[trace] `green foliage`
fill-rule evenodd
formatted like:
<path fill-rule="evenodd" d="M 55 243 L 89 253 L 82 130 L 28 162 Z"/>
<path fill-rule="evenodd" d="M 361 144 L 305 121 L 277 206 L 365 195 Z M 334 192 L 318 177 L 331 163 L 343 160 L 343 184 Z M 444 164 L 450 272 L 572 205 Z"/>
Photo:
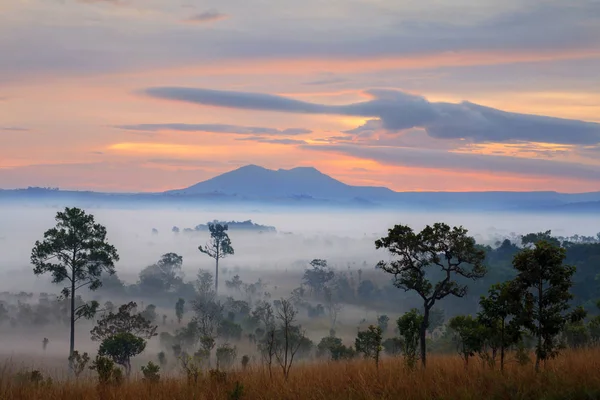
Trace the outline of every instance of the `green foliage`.
<path fill-rule="evenodd" d="M 510 281 L 504 283 L 492 285 L 488 293 L 488 297 L 481 296 L 479 304 L 481 310 L 478 315 L 478 319 L 481 324 L 487 331 L 483 346 L 492 348 L 491 364 L 495 361 L 496 349 L 500 349 L 500 369 L 504 370 L 505 353 L 506 349 L 517 343 L 521 337 L 521 319 L 523 312 L 521 299 L 523 294 L 514 282 Z"/>
<path fill-rule="evenodd" d="M 343 344 L 341 339 L 333 336 L 329 336 L 321 339 L 321 340 L 317 346 L 317 357 L 326 357 L 330 359 L 335 361 L 352 359 L 355 355 L 354 349 L 352 347 L 348 347 Z"/>
<path fill-rule="evenodd" d="M 142 372 L 144 377 L 144 381 L 151 383 L 157 383 L 160 379 L 160 373 L 159 375 L 160 368 L 159 366 L 150 361 L 146 366 L 142 366 L 141 369 Z"/>
<path fill-rule="evenodd" d="M 185 301 L 183 298 L 179 298 L 175 306 L 176 315 L 178 322 L 178 324 L 181 324 L 181 321 L 185 312 Z"/>
<path fill-rule="evenodd" d="M 53 283 L 68 283 L 62 290 L 63 297 L 71 297 L 70 324 L 70 355 L 74 350 L 75 321 L 82 317 L 90 318 L 98 306 L 85 308 L 82 312 L 78 314 L 81 309 L 75 307 L 75 291 L 87 286 L 89 290 L 96 290 L 102 285 L 101 278 L 102 272 L 106 272 L 111 275 L 115 273 L 114 263 L 120 259 L 116 248 L 108 243 L 106 228 L 95 222 L 94 216 L 78 208 L 67 208 L 63 211 L 56 214 L 56 226 L 45 232 L 43 241 L 36 241 L 31 254 L 31 262 L 34 266 L 34 274 L 39 275 L 47 273 L 51 274 Z"/>
<path fill-rule="evenodd" d="M 98 353 L 99 355 L 108 357 L 116 363 L 125 367 L 127 375 L 129 376 L 131 371 L 131 358 L 143 352 L 146 346 L 146 341 L 142 338 L 128 332 L 122 332 L 106 338 L 101 343 Z"/>
<path fill-rule="evenodd" d="M 241 400 L 244 394 L 244 386 L 238 381 L 236 381 L 234 388 L 228 394 L 228 399 L 231 400 Z"/>
<path fill-rule="evenodd" d="M 136 312 L 137 304 L 134 302 L 130 302 L 119 307 L 118 312 L 116 313 L 111 312 L 101 318 L 91 332 L 92 340 L 100 341 L 120 333 L 130 333 L 136 336 L 148 339 L 156 335 L 157 326 L 153 325 L 141 314 Z"/>
<path fill-rule="evenodd" d="M 584 347 L 588 345 L 591 337 L 590 332 L 584 321 L 582 319 L 574 322 L 568 322 L 565 326 L 563 330 L 563 338 L 566 344 L 571 348 L 580 348 Z"/>
<path fill-rule="evenodd" d="M 98 380 L 101 385 L 109 385 L 107 384 L 119 385 L 122 383 L 123 379 L 122 371 L 117 367 L 116 367 L 114 362 L 110 358 L 99 355 L 98 354 L 89 369 L 96 371 L 98 375 Z"/>
<path fill-rule="evenodd" d="M 520 341 L 517 345 L 515 356 L 517 362 L 520 366 L 524 366 L 530 363 L 531 363 L 531 358 L 530 358 L 528 349 L 525 346 L 523 341 Z"/>
<path fill-rule="evenodd" d="M 406 313 L 397 320 L 398 331 L 402 338 L 403 343 L 403 347 L 402 351 L 404 355 L 406 365 L 412 369 L 416 364 L 418 357 L 419 336 L 421 327 L 423 324 L 423 317 L 417 309 L 413 309 Z"/>
<path fill-rule="evenodd" d="M 377 249 L 383 248 L 388 250 L 396 259 L 390 262 L 380 261 L 377 267 L 394 276 L 394 286 L 407 291 L 415 291 L 423 301 L 424 312 L 420 332 L 421 362 L 426 366 L 426 331 L 429 325 L 429 317 L 430 311 L 436 302 L 448 296 L 462 297 L 466 295 L 468 286 L 455 278 L 479 279 L 485 275 L 486 269 L 483 264 L 485 259 L 485 252 L 476 245 L 475 239 L 467 235 L 467 230 L 462 227 L 451 227 L 443 223 L 437 223 L 432 226 L 426 226 L 420 233 L 415 233 L 409 226 L 397 225 L 388 231 L 388 236 L 377 240 L 375 244 Z M 439 280 L 435 283 L 431 277 L 439 275 Z"/>
<path fill-rule="evenodd" d="M 75 350 L 69 358 L 70 366 L 77 379 L 85 369 L 87 365 L 90 360 L 90 358 L 87 352 L 85 352 L 82 354 Z"/>
<path fill-rule="evenodd" d="M 520 292 L 524 293 L 523 306 L 526 311 L 522 323 L 537 339 L 536 352 L 536 370 L 538 370 L 540 362 L 557 356 L 560 345 L 557 337 L 563 330 L 566 323 L 571 319 L 575 320 L 582 317 L 580 310 L 573 314 L 566 313 L 570 308 L 570 301 L 574 296 L 569 292 L 572 285 L 572 277 L 575 272 L 575 267 L 564 265 L 563 262 L 566 256 L 566 250 L 548 241 L 537 241 L 534 246 L 523 249 L 514 257 L 513 265 L 518 272 L 515 282 Z"/>
<path fill-rule="evenodd" d="M 373 358 L 378 369 L 379 364 L 380 354 L 382 350 L 382 329 L 378 326 L 370 325 L 367 330 L 358 332 L 357 338 L 355 340 L 355 345 L 356 351 L 363 354 L 365 358 Z"/>
<path fill-rule="evenodd" d="M 465 366 L 468 365 L 469 358 L 481 351 L 483 344 L 485 331 L 479 321 L 471 316 L 455 316 L 449 320 L 448 327 L 453 331 L 453 339 L 456 345 L 457 350 L 459 354 L 465 361 Z"/>

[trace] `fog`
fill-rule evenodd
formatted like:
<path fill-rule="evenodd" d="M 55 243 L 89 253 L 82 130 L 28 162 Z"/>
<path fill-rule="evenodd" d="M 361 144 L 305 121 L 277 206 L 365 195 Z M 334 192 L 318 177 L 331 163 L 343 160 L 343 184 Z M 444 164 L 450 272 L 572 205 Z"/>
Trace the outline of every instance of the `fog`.
<path fill-rule="evenodd" d="M 395 211 L 296 211 L 239 211 L 227 209 L 213 211 L 149 209 L 132 210 L 98 208 L 85 210 L 95 215 L 96 221 L 107 228 L 109 242 L 117 248 L 121 259 L 116 266 L 118 276 L 126 283 L 136 283 L 140 270 L 156 261 L 165 253 L 173 252 L 183 256 L 183 270 L 186 280 L 195 280 L 198 269 L 214 271 L 214 260 L 199 252 L 197 248 L 209 239 L 209 232 L 173 233 L 172 227 L 189 228 L 214 220 L 235 221 L 251 220 L 256 223 L 275 227 L 278 233 L 269 233 L 229 231 L 235 254 L 221 261 L 223 281 L 236 273 L 246 282 L 255 282 L 259 277 L 269 284 L 274 298 L 286 296 L 301 283 L 302 273 L 311 259 L 326 259 L 334 269 L 362 269 L 374 280 L 383 281 L 390 278 L 373 268 L 378 260 L 387 258 L 386 254 L 375 249 L 374 240 L 386 234 L 387 229 L 396 224 L 407 224 L 419 231 L 426 224 L 442 222 L 452 225 L 462 225 L 482 244 L 493 244 L 501 239 L 527 233 L 551 230 L 554 235 L 595 235 L 600 229 L 600 215 L 584 215 L 504 213 L 422 213 Z M 49 275 L 35 277 L 29 259 L 34 242 L 43 238 L 43 232 L 55 225 L 56 208 L 4 206 L 0 209 L 0 291 L 59 294 L 62 285 L 51 285 Z M 35 330 L 4 333 L 0 353 L 12 357 L 16 355 L 30 357 L 41 352 L 41 338 L 50 337 L 52 345 L 44 357 L 63 357 L 67 350 L 68 328 L 59 326 L 42 333 Z M 341 326 L 355 334 L 358 321 L 376 317 L 378 310 L 362 310 L 357 306 L 347 306 L 341 315 Z M 78 325 L 78 347 L 93 352 L 96 345 L 89 341 L 90 324 Z M 328 330 L 327 324 L 322 324 L 312 335 L 313 341 L 325 335 Z M 158 309 L 159 315 L 173 311 Z M 156 340 L 150 348 L 158 352 Z"/>

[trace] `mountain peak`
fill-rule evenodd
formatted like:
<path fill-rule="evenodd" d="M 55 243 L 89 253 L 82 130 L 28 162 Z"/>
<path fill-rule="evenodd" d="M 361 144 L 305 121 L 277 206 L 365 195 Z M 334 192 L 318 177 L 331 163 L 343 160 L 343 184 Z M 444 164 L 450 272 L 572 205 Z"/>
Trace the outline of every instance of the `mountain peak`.
<path fill-rule="evenodd" d="M 190 194 L 196 194 L 219 193 L 247 198 L 263 199 L 268 198 L 310 198 L 328 200 L 348 200 L 358 197 L 370 200 L 386 196 L 394 192 L 384 188 L 356 187 L 345 184 L 321 172 L 313 167 L 297 167 L 289 169 L 272 170 L 256 165 L 250 164 L 181 190 L 170 191 L 169 193 Z"/>

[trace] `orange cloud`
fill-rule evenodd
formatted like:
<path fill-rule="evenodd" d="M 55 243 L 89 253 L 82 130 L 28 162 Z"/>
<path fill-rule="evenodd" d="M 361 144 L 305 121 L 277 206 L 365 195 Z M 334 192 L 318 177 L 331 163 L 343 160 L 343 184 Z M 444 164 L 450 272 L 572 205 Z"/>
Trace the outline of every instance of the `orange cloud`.
<path fill-rule="evenodd" d="M 516 52 L 500 51 L 466 51 L 420 54 L 414 54 L 403 56 L 387 56 L 366 58 L 303 58 L 241 59 L 210 62 L 205 62 L 200 65 L 170 68 L 159 70 L 155 69 L 146 73 L 154 76 L 162 74 L 181 76 L 203 75 L 208 74 L 217 75 L 240 74 L 258 75 L 279 74 L 302 74 L 326 71 L 334 71 L 338 73 L 363 73 L 390 70 L 477 66 L 578 59 L 587 59 L 600 57 L 600 50 L 590 49 L 568 49 L 559 51 L 545 51 L 541 50 Z M 139 77 L 141 73 L 137 72 L 134 75 Z"/>

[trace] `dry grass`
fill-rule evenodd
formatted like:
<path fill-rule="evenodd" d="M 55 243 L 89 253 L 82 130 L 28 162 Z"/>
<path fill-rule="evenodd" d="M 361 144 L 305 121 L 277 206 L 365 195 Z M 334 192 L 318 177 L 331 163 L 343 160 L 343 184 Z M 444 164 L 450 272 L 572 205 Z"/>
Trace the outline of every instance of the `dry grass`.
<path fill-rule="evenodd" d="M 49 386 L 19 385 L 3 373 L 0 377 L 0 399 L 88 400 L 95 399 L 135 400 L 158 399 L 227 399 L 236 382 L 240 382 L 244 389 L 243 399 L 474 399 L 600 399 L 600 348 L 576 351 L 568 351 L 555 360 L 549 362 L 544 371 L 536 374 L 531 365 L 522 367 L 512 362 L 508 365 L 504 374 L 484 367 L 478 360 L 473 360 L 467 371 L 460 359 L 454 356 L 432 356 L 427 370 L 407 371 L 403 366 L 401 359 L 384 359 L 378 372 L 371 362 L 364 360 L 342 363 L 324 363 L 294 367 L 288 383 L 283 380 L 279 370 L 271 383 L 267 373 L 260 368 L 229 373 L 225 383 L 211 382 L 210 378 L 204 378 L 196 385 L 188 385 L 184 379 L 165 379 L 154 385 L 136 379 L 117 387 L 98 387 L 95 382 L 89 381 L 55 383 Z"/>

